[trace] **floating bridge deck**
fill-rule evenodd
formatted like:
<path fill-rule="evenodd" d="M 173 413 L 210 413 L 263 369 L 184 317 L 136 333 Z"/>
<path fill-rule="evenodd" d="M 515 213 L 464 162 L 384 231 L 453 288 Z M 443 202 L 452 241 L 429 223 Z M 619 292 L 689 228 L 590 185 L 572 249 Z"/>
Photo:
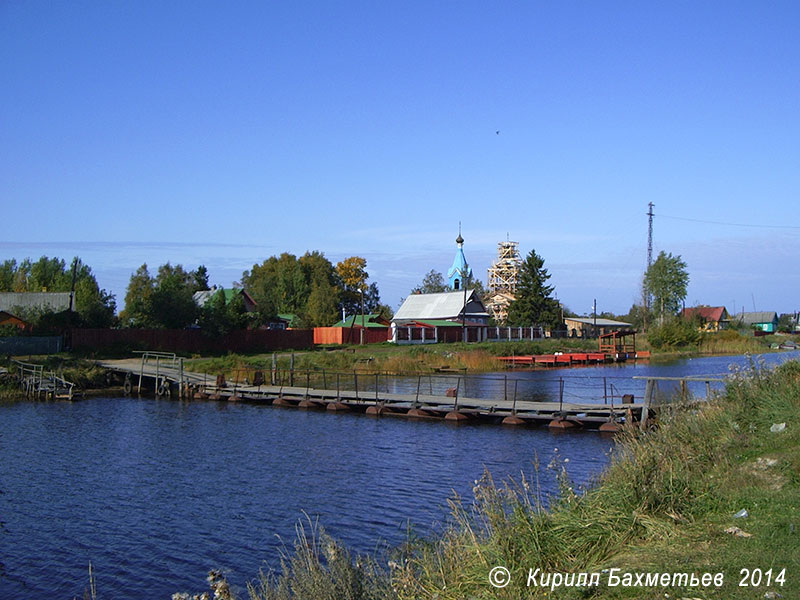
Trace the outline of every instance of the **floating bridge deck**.
<path fill-rule="evenodd" d="M 604 431 L 615 431 L 625 422 L 637 422 L 643 427 L 651 414 L 650 405 L 651 395 L 637 403 L 631 395 L 615 405 L 558 401 L 547 402 L 501 398 L 477 398 L 460 395 L 458 385 L 442 395 L 421 393 L 419 383 L 415 393 L 395 393 L 379 390 L 378 384 L 371 389 L 359 389 L 359 379 L 377 381 L 377 375 L 364 374 L 355 376 L 355 389 L 342 389 L 337 376 L 335 386 L 312 387 L 307 380 L 306 385 L 276 385 L 264 380 L 263 374 L 244 384 L 225 382 L 223 378 L 187 371 L 183 367 L 183 360 L 172 355 L 145 352 L 140 358 L 102 361 L 98 365 L 124 376 L 125 393 L 153 392 L 158 396 L 166 397 L 176 395 L 184 398 L 250 402 L 333 412 L 357 412 L 376 416 L 440 420 L 455 422 L 488 422 L 512 425 L 545 425 L 553 429 L 567 429 L 577 427 L 595 428 Z"/>

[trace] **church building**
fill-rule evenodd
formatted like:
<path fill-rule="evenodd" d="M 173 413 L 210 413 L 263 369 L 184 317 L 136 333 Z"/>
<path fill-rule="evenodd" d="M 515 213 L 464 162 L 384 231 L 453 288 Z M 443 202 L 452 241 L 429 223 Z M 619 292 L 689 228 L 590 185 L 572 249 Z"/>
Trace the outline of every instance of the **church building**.
<path fill-rule="evenodd" d="M 392 319 L 393 341 L 400 343 L 433 343 L 439 341 L 458 341 L 465 336 L 468 341 L 479 341 L 485 339 L 485 330 L 488 324 L 489 315 L 480 297 L 472 290 L 466 288 L 464 282 L 472 276 L 472 271 L 467 262 L 463 250 L 464 240 L 460 233 L 456 240 L 457 248 L 453 263 L 447 274 L 449 285 L 452 291 L 427 294 L 412 294 L 406 298 Z"/>

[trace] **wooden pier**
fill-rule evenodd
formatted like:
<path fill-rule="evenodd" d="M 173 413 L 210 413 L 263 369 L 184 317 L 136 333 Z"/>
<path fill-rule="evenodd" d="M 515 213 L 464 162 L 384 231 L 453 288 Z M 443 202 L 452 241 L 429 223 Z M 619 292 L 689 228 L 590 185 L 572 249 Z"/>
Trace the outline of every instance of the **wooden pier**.
<path fill-rule="evenodd" d="M 462 377 L 458 377 L 456 386 L 448 389 L 442 394 L 425 393 L 420 375 L 414 393 L 395 393 L 379 389 L 377 374 L 348 374 L 352 388 L 346 389 L 339 374 L 329 373 L 322 387 L 311 385 L 310 375 L 305 373 L 305 385 L 302 385 L 302 373 L 286 382 L 277 381 L 274 372 L 253 371 L 242 383 L 225 381 L 223 377 L 191 372 L 183 369 L 183 359 L 166 353 L 144 353 L 137 359 L 100 361 L 99 365 L 123 377 L 125 393 L 152 393 L 157 396 L 237 402 L 249 402 L 311 410 L 362 413 L 374 416 L 479 423 L 493 423 L 522 426 L 544 425 L 552 429 L 590 428 L 616 432 L 624 423 L 646 422 L 649 414 L 647 400 L 636 402 L 633 395 L 625 395 L 615 404 L 563 401 L 563 380 L 558 401 L 537 401 L 517 399 L 516 383 L 510 393 L 504 381 L 504 398 L 478 398 L 465 396 L 461 389 Z"/>
<path fill-rule="evenodd" d="M 497 358 L 508 366 L 561 366 L 598 364 L 618 362 L 624 362 L 628 360 L 650 359 L 650 352 L 646 351 L 633 352 L 561 352 L 552 354 L 508 356 Z"/>

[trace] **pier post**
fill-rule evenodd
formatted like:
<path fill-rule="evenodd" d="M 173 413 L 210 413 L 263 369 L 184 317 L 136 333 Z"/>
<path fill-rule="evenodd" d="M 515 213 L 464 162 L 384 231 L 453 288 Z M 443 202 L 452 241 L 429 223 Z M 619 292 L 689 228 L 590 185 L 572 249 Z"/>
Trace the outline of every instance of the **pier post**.
<path fill-rule="evenodd" d="M 418 408 L 419 404 L 419 397 L 421 381 L 421 375 L 419 375 L 418 378 L 418 383 L 417 387 L 415 400 L 413 408 Z"/>
<path fill-rule="evenodd" d="M 294 353 L 291 353 L 290 362 L 290 380 L 289 384 L 291 388 L 292 387 L 294 386 L 294 375 L 295 361 L 295 357 Z"/>
<path fill-rule="evenodd" d="M 645 397 L 644 395 L 643 405 L 640 417 L 640 428 L 642 431 L 646 429 L 646 425 L 648 417 L 649 410 L 654 392 L 656 388 L 656 382 L 652 379 L 648 379 L 646 384 Z"/>
<path fill-rule="evenodd" d="M 518 382 L 520 380 L 515 380 L 514 392 L 512 408 L 512 416 L 516 416 L 517 411 L 516 410 L 517 392 Z"/>
<path fill-rule="evenodd" d="M 272 355 L 271 378 L 271 385 L 276 385 L 277 367 L 277 360 L 276 353 L 273 352 Z"/>
<path fill-rule="evenodd" d="M 146 353 L 143 353 L 142 355 L 140 372 L 139 377 L 138 388 L 137 392 L 139 396 L 141 396 L 142 380 L 143 379 L 144 365 Z"/>

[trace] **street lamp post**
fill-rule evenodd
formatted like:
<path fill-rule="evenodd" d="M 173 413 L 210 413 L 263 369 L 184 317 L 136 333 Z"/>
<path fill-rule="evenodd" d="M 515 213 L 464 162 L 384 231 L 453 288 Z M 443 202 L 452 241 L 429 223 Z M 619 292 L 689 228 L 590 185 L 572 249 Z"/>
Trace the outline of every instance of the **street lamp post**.
<path fill-rule="evenodd" d="M 468 270 L 468 267 L 465 261 L 463 269 L 461 272 L 461 281 L 464 292 L 464 298 L 462 312 L 462 325 L 463 329 L 462 334 L 462 342 L 467 342 L 466 312 L 467 296 L 467 287 L 465 281 Z"/>

